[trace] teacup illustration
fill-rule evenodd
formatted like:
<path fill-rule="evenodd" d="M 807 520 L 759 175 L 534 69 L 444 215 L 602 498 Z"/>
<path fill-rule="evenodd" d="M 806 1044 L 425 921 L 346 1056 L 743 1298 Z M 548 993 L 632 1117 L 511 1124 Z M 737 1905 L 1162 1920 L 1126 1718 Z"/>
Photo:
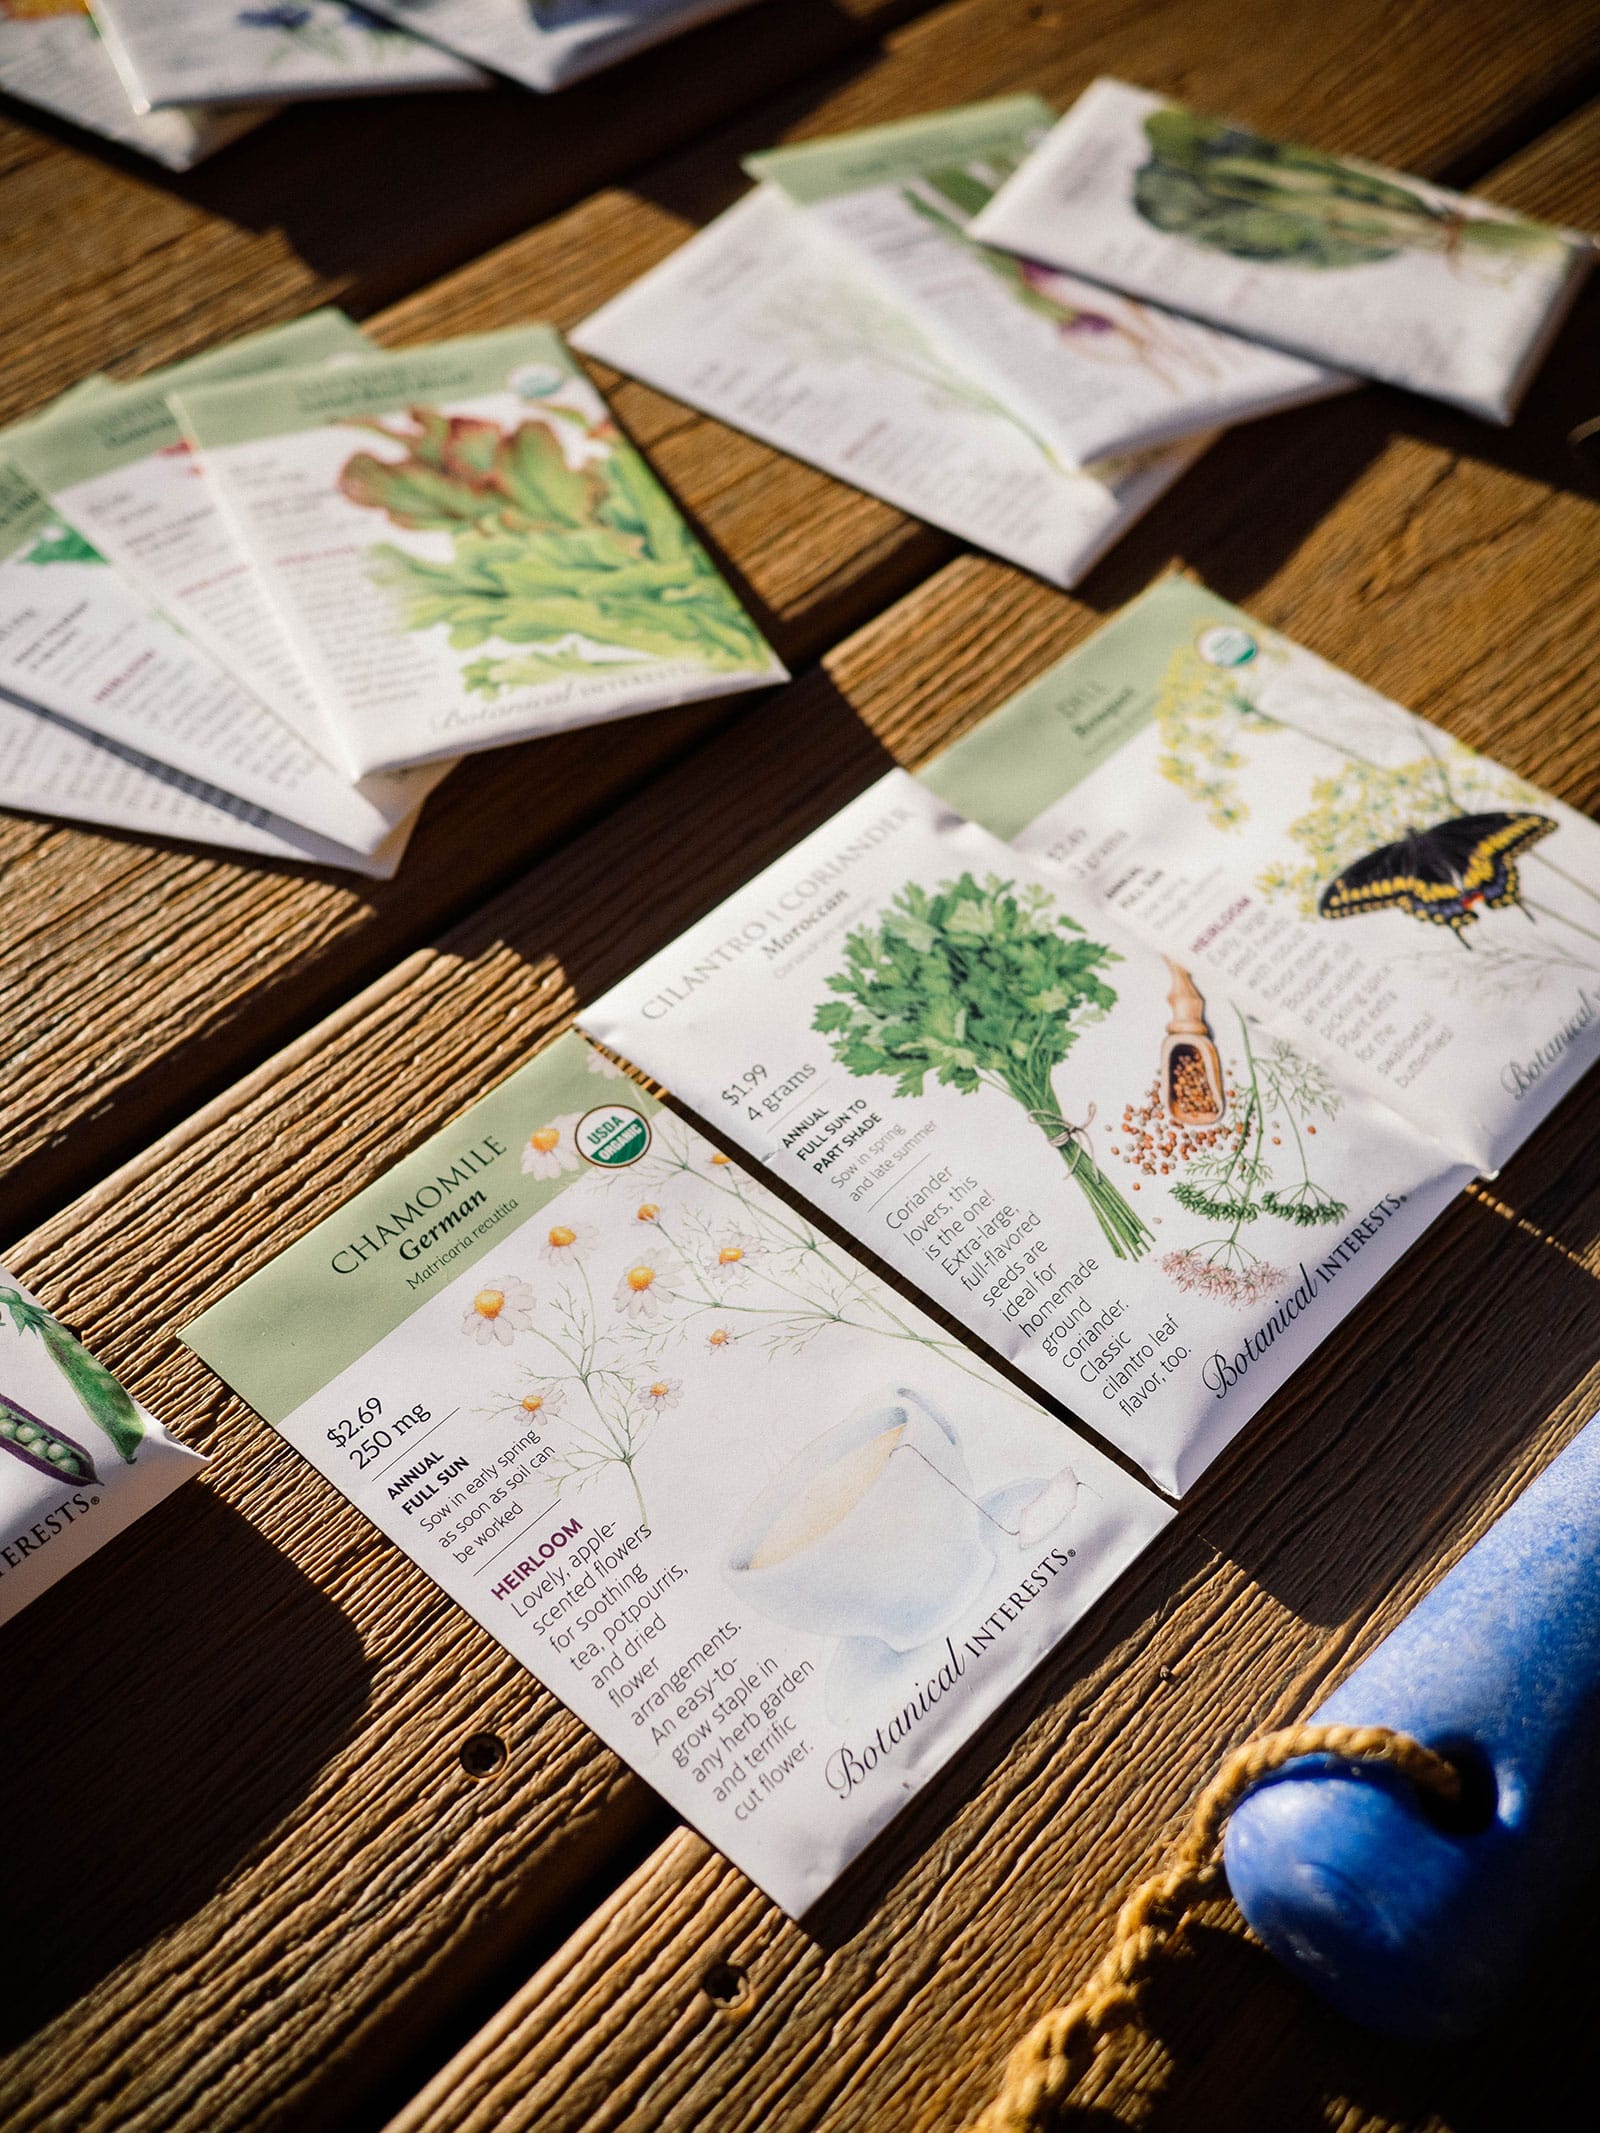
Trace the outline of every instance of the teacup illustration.
<path fill-rule="evenodd" d="M 852 1416 L 819 1435 L 787 1465 L 745 1510 L 724 1573 L 740 1597 L 789 1627 L 846 1638 L 873 1638 L 899 1652 L 911 1651 L 950 1628 L 981 1592 L 995 1565 L 992 1523 L 976 1500 L 954 1429 L 926 1394 L 898 1385 L 868 1400 Z"/>

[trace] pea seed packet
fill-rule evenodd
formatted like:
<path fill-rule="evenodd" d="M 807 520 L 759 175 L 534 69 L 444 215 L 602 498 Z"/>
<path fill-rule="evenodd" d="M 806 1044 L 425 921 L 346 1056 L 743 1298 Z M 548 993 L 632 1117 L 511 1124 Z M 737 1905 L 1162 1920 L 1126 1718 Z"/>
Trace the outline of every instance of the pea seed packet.
<path fill-rule="evenodd" d="M 1592 261 L 1593 242 L 1579 233 L 1532 223 L 1484 201 L 1362 162 L 1274 140 L 1241 125 L 1214 120 L 1115 80 L 1095 82 L 971 224 L 971 235 L 988 244 L 1160 303 L 1295 354 L 1437 397 L 1493 421 L 1509 422 Z"/>
<path fill-rule="evenodd" d="M 483 87 L 487 79 L 477 67 L 344 0 L 273 0 L 273 4 L 238 5 L 236 0 L 93 0 L 94 13 L 133 109 L 142 114 L 192 104 L 223 105 L 266 98 L 289 100 L 383 92 Z"/>
<path fill-rule="evenodd" d="M 10 443 L 14 463 L 106 561 L 326 763 L 338 762 L 340 739 L 188 445 L 166 396 L 187 383 L 245 378 L 372 352 L 372 345 L 348 317 L 327 309 L 251 336 L 55 411 L 24 428 Z M 359 799 L 391 828 L 413 819 L 424 797 L 452 767 L 448 761 L 422 769 L 359 781 Z"/>
<path fill-rule="evenodd" d="M 1593 1062 L 1600 1043 L 1600 826 L 1187 579 L 1160 582 L 930 768 L 928 783 L 1126 927 L 1181 959 L 1203 988 L 1226 989 L 1284 1040 L 1316 1056 L 1344 1087 L 1375 1097 L 1481 1172 L 1497 1170 Z"/>
<path fill-rule="evenodd" d="M 167 1495 L 205 1463 L 201 1456 L 175 1441 L 16 1277 L 0 1266 L 0 1622 L 5 1622 Z"/>
<path fill-rule="evenodd" d="M 1064 586 L 1074 585 L 1200 454 L 1208 436 L 1093 469 L 1077 467 L 1007 399 L 992 391 L 883 286 L 776 188 L 762 185 L 576 329 L 574 346 L 844 481 Z"/>
<path fill-rule="evenodd" d="M 538 91 L 551 91 L 597 72 L 696 25 L 750 4 L 750 0 L 374 0 L 374 13 Z"/>
<path fill-rule="evenodd" d="M 786 673 L 553 331 L 533 326 L 235 384 L 182 387 L 171 400 L 260 579 L 335 723 L 349 769 L 358 776 L 774 682 Z"/>
<path fill-rule="evenodd" d="M 182 1337 L 403 1551 L 789 1912 L 809 1907 L 1138 1555 L 1171 1515 L 1153 1494 L 1002 1379 L 684 1122 L 571 1036 L 559 1041 L 186 1329 Z"/>
<path fill-rule="evenodd" d="M 1203 433 L 1351 388 L 1350 377 L 977 243 L 969 233 L 972 220 L 1047 134 L 1057 115 L 1042 99 L 1024 94 L 754 155 L 743 166 L 753 177 L 776 186 L 850 253 L 933 337 L 1070 462 L 1078 464 Z"/>
<path fill-rule="evenodd" d="M 390 872 L 416 814 L 395 821 L 324 761 L 161 613 L 149 607 L 7 457 L 0 440 L 0 695 L 62 721 L 249 804 L 264 825 L 268 816 L 312 835 L 301 856 L 324 858 L 336 847 L 360 860 L 371 859 Z"/>
<path fill-rule="evenodd" d="M 1312 1054 L 1255 1023 L 1222 989 L 1198 981 L 1181 934 L 1158 954 L 1059 876 L 954 813 L 916 780 L 894 771 L 579 1016 L 581 1027 L 661 1080 L 1170 1491 L 1181 1494 L 1468 1181 L 1472 1170 L 1395 1114 L 1340 1084 Z"/>
<path fill-rule="evenodd" d="M 132 148 L 171 170 L 183 172 L 273 115 L 270 107 L 241 107 L 225 112 L 189 107 L 141 116 L 134 111 L 89 11 L 89 0 L 46 0 L 46 5 L 0 8 L 0 90 L 124 147 Z"/>

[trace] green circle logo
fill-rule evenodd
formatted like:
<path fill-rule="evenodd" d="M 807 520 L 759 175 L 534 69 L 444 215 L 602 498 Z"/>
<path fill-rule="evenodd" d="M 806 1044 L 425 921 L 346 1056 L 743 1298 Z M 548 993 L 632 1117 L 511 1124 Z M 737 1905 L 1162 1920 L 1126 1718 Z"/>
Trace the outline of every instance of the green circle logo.
<path fill-rule="evenodd" d="M 1201 658 L 1211 665 L 1222 668 L 1235 668 L 1245 665 L 1255 657 L 1258 647 L 1253 637 L 1244 629 L 1231 625 L 1217 625 L 1202 632 L 1197 641 L 1196 648 Z"/>
<path fill-rule="evenodd" d="M 620 1168 L 633 1164 L 645 1154 L 650 1144 L 651 1134 L 647 1120 L 633 1108 L 617 1104 L 607 1104 L 591 1110 L 579 1120 L 574 1133 L 574 1145 L 581 1158 L 597 1167 Z"/>

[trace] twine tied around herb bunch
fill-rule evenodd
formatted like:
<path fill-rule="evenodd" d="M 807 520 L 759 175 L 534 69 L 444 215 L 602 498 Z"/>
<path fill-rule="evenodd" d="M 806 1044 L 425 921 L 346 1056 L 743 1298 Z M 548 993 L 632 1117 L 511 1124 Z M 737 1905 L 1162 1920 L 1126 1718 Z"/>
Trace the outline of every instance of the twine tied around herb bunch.
<path fill-rule="evenodd" d="M 1075 1124 L 1056 1111 L 1032 1110 L 1029 1115 L 1033 1122 L 1040 1126 L 1053 1146 L 1081 1150 L 1092 1163 L 1095 1159 L 1089 1132 L 1096 1115 L 1097 1105 L 1091 1100 L 1084 1122 Z"/>
<path fill-rule="evenodd" d="M 1094 2061 L 1105 2040 L 1136 2022 L 1147 1980 L 1179 1942 L 1190 1910 L 1218 1892 L 1222 1880 L 1218 1849 L 1228 1814 L 1257 1783 L 1294 1759 L 1320 1755 L 1351 1764 L 1384 1763 L 1441 1804 L 1455 1804 L 1461 1797 L 1461 1776 L 1450 1762 L 1408 1735 L 1379 1726 L 1302 1723 L 1245 1742 L 1228 1756 L 1199 1799 L 1169 1862 L 1138 1886 L 1119 1911 L 1108 1952 L 1070 2000 L 1041 2017 L 1012 2051 L 995 2098 L 969 2128 L 969 2133 L 1037 2133 L 1062 2122 L 1070 2092 Z"/>

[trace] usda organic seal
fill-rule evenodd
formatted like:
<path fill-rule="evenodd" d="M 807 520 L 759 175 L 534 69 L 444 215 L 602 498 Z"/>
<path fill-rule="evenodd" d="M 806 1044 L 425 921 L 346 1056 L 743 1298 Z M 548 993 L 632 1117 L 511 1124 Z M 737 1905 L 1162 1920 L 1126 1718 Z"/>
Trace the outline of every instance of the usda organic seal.
<path fill-rule="evenodd" d="M 626 1105 L 608 1104 L 593 1108 L 579 1120 L 574 1133 L 574 1145 L 583 1160 L 599 1167 L 615 1168 L 626 1167 L 640 1159 L 648 1149 L 651 1137 L 649 1125 L 643 1115 Z"/>
<path fill-rule="evenodd" d="M 1253 637 L 1243 629 L 1232 625 L 1223 624 L 1207 628 L 1198 638 L 1196 648 L 1201 659 L 1218 668 L 1235 668 L 1246 664 L 1256 656 L 1258 647 Z"/>

